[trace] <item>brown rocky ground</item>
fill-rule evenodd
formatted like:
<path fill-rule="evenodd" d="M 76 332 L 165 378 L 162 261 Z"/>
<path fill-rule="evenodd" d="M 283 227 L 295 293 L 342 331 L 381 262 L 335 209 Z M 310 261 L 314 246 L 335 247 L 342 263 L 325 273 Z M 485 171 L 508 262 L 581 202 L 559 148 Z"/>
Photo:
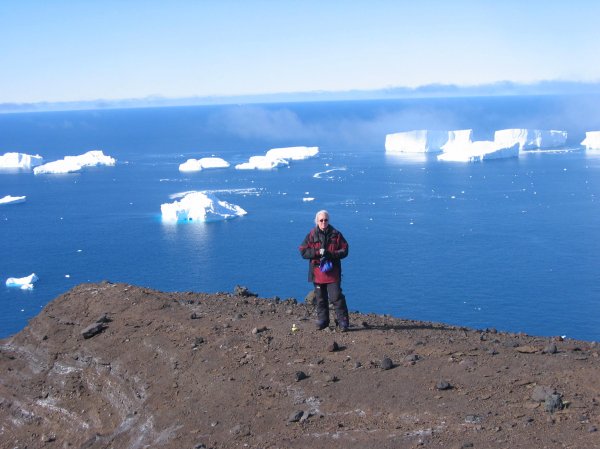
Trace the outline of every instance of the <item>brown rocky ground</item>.
<path fill-rule="evenodd" d="M 21 333 L 0 342 L 0 448 L 364 448 L 596 448 L 600 447 L 600 348 L 594 343 L 482 331 L 373 315 L 351 314 L 351 332 L 315 331 L 311 305 L 229 294 L 165 293 L 128 285 L 105 283 L 80 285 L 52 301 Z"/>

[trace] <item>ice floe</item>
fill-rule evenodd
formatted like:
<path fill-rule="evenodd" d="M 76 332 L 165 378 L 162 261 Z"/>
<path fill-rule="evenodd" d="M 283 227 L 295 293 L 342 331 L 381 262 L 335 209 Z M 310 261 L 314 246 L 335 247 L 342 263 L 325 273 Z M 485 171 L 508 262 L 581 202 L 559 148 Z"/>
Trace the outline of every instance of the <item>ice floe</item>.
<path fill-rule="evenodd" d="M 247 214 L 247 212 L 239 206 L 220 200 L 212 194 L 207 192 L 189 192 L 181 200 L 170 203 L 165 203 L 161 205 L 162 220 L 170 222 L 178 222 L 197 221 L 204 222 L 226 220 Z"/>
<path fill-rule="evenodd" d="M 199 159 L 188 159 L 186 162 L 179 165 L 179 171 L 186 172 L 201 171 L 202 169 L 221 168 L 227 168 L 231 165 L 228 162 L 221 158 L 215 157 L 207 157 Z"/>
<path fill-rule="evenodd" d="M 485 160 L 519 157 L 519 144 L 517 143 L 511 146 L 504 146 L 494 141 L 476 141 L 465 144 L 453 146 L 450 151 L 445 151 L 436 157 L 440 161 L 465 162 L 481 162 Z"/>
<path fill-rule="evenodd" d="M 7 287 L 15 287 L 20 288 L 24 290 L 29 290 L 33 289 L 33 284 L 38 281 L 38 277 L 34 272 L 32 274 L 26 277 L 21 278 L 17 278 L 11 277 L 7 279 L 5 283 Z"/>
<path fill-rule="evenodd" d="M 15 196 L 7 195 L 5 197 L 1 198 L 0 199 L 0 205 L 13 204 L 22 203 L 26 201 L 26 196 Z"/>
<path fill-rule="evenodd" d="M 313 147 L 298 146 L 294 147 L 290 147 L 276 148 L 268 150 L 264 156 L 259 155 L 250 157 L 248 162 L 236 165 L 235 168 L 239 170 L 246 170 L 257 169 L 268 170 L 289 165 L 289 160 L 300 160 L 310 158 L 316 156 L 319 151 L 319 147 Z"/>
<path fill-rule="evenodd" d="M 600 131 L 587 131 L 585 139 L 580 144 L 584 146 L 589 150 L 593 149 L 594 150 L 600 149 Z"/>
<path fill-rule="evenodd" d="M 518 142 L 520 150 L 526 150 L 550 148 L 557 148 L 565 145 L 568 133 L 566 131 L 554 130 L 520 129 L 504 129 L 495 131 L 494 137 L 494 141 L 502 146 L 509 147 Z"/>
<path fill-rule="evenodd" d="M 100 150 L 93 150 L 77 156 L 66 156 L 64 159 L 51 162 L 34 168 L 34 174 L 56 174 L 76 172 L 80 170 L 84 167 L 96 166 L 99 165 L 114 166 L 117 161 L 113 158 L 106 155 Z"/>
<path fill-rule="evenodd" d="M 30 169 L 33 167 L 43 164 L 43 160 L 42 156 L 38 155 L 31 155 L 23 153 L 12 152 L 8 152 L 3 155 L 0 155 L 0 168 L 15 169 Z"/>

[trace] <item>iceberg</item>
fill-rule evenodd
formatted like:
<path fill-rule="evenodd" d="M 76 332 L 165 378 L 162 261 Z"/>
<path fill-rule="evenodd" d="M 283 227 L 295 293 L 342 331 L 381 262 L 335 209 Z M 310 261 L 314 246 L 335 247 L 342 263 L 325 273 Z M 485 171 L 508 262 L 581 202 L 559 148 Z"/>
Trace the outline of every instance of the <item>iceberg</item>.
<path fill-rule="evenodd" d="M 449 131 L 420 130 L 395 133 L 386 135 L 385 146 L 386 152 L 391 153 L 400 153 L 404 152 L 413 153 L 442 152 L 442 146 L 448 142 L 449 138 Z"/>
<path fill-rule="evenodd" d="M 10 195 L 6 195 L 5 197 L 1 198 L 0 199 L 0 205 L 21 203 L 25 202 L 26 198 L 26 196 L 22 196 L 14 197 Z"/>
<path fill-rule="evenodd" d="M 9 152 L 0 156 L 0 168 L 8 168 L 12 169 L 16 168 L 25 169 L 30 169 L 33 167 L 43 164 L 43 160 L 42 156 L 38 155 L 32 155 L 21 153 L 13 152 Z"/>
<path fill-rule="evenodd" d="M 95 166 L 99 165 L 114 166 L 117 161 L 113 158 L 106 155 L 100 150 L 93 150 L 77 156 L 66 156 L 64 159 L 51 162 L 34 168 L 34 174 L 56 174 L 76 172 L 80 170 L 84 167 Z"/>
<path fill-rule="evenodd" d="M 207 192 L 192 192 L 186 194 L 181 200 L 170 203 L 161 204 L 161 210 L 163 221 L 176 222 L 197 221 L 204 222 L 225 220 L 248 214 L 245 210 L 238 206 L 220 200 L 212 194 Z"/>
<path fill-rule="evenodd" d="M 188 159 L 186 162 L 179 165 L 179 171 L 183 172 L 187 172 L 200 171 L 203 169 L 216 168 L 227 168 L 231 165 L 228 162 L 220 158 L 214 157 L 205 157 L 207 158 L 195 159 Z"/>
<path fill-rule="evenodd" d="M 235 165 L 235 169 L 242 170 L 250 170 L 255 169 L 268 170 L 289 165 L 289 163 L 286 159 L 273 158 L 265 156 L 251 156 L 248 162 Z"/>
<path fill-rule="evenodd" d="M 25 290 L 29 290 L 33 289 L 33 285 L 38 279 L 37 274 L 33 273 L 27 277 L 19 278 L 15 278 L 11 277 L 6 280 L 6 287 L 17 287 Z"/>
<path fill-rule="evenodd" d="M 515 129 L 505 129 L 495 131 L 494 140 L 503 146 L 511 146 L 518 142 L 520 150 L 542 149 L 547 148 L 554 148 L 564 146 L 567 138 L 567 132 L 558 130 Z"/>
<path fill-rule="evenodd" d="M 271 149 L 266 152 L 266 157 L 273 159 L 298 160 L 302 160 L 316 156 L 319 152 L 319 147 L 294 146 L 296 147 L 291 147 L 277 148 Z"/>
<path fill-rule="evenodd" d="M 485 160 L 497 159 L 515 157 L 519 157 L 519 144 L 517 143 L 511 146 L 503 146 L 495 141 L 475 141 L 467 144 L 455 146 L 449 151 L 446 151 L 436 157 L 440 161 L 467 162 L 481 162 Z"/>
<path fill-rule="evenodd" d="M 581 145 L 583 145 L 589 150 L 591 149 L 596 150 L 600 150 L 600 131 L 588 131 L 585 138 L 581 143 Z"/>
<path fill-rule="evenodd" d="M 462 146 L 468 145 L 472 143 L 472 129 L 468 129 L 464 130 L 460 130 L 448 131 L 448 139 L 445 144 L 440 147 L 445 152 L 452 151 L 458 149 Z"/>

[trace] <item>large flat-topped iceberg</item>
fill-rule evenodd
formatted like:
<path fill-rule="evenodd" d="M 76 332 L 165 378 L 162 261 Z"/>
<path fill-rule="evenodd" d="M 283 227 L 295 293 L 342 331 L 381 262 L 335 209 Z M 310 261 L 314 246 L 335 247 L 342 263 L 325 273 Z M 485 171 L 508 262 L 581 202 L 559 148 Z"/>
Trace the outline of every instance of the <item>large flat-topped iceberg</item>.
<path fill-rule="evenodd" d="M 25 290 L 29 290 L 33 289 L 33 285 L 38 279 L 37 274 L 33 273 L 26 277 L 20 278 L 16 278 L 12 277 L 7 279 L 5 283 L 7 287 L 15 287 L 20 288 Z"/>
<path fill-rule="evenodd" d="M 204 222 L 225 220 L 248 214 L 245 210 L 238 206 L 218 199 L 217 197 L 210 193 L 202 192 L 192 192 L 185 195 L 181 200 L 170 203 L 161 204 L 161 211 L 163 220 L 171 222 L 178 222 L 197 221 Z"/>
<path fill-rule="evenodd" d="M 317 147 L 295 146 L 297 147 L 289 147 L 277 148 L 271 149 L 266 152 L 266 157 L 274 159 L 299 160 L 310 158 L 316 156 L 319 152 L 319 148 Z"/>
<path fill-rule="evenodd" d="M 567 138 L 567 132 L 558 130 L 515 129 L 505 129 L 495 131 L 494 140 L 503 146 L 511 146 L 518 142 L 520 150 L 542 149 L 547 148 L 554 148 L 564 146 Z"/>
<path fill-rule="evenodd" d="M 100 150 L 93 150 L 77 156 L 66 156 L 64 159 L 51 162 L 34 168 L 34 174 L 56 174 L 76 172 L 85 167 L 101 165 L 114 166 L 117 161 L 113 158 L 106 155 Z"/>
<path fill-rule="evenodd" d="M 0 168 L 21 169 L 30 169 L 33 167 L 43 164 L 43 160 L 42 156 L 38 155 L 32 155 L 21 153 L 13 152 L 9 152 L 0 156 Z"/>
<path fill-rule="evenodd" d="M 267 157 L 268 156 L 251 156 L 248 162 L 235 165 L 235 169 L 242 170 L 251 170 L 255 169 L 264 170 L 269 170 L 289 165 L 288 161 L 284 159 Z"/>
<path fill-rule="evenodd" d="M 509 147 L 503 146 L 494 141 L 477 141 L 467 144 L 455 146 L 452 150 L 444 152 L 436 157 L 440 161 L 465 162 L 481 162 L 485 160 L 508 158 L 514 157 L 518 157 L 519 153 L 519 144 L 517 143 Z"/>
<path fill-rule="evenodd" d="M 591 149 L 600 149 L 600 131 L 588 131 L 585 138 L 581 143 L 581 145 L 584 145 L 588 150 Z"/>
<path fill-rule="evenodd" d="M 228 162 L 221 158 L 213 157 L 207 157 L 199 159 L 188 159 L 186 162 L 179 165 L 179 171 L 186 172 L 200 171 L 204 169 L 219 168 L 227 168 L 231 165 Z"/>
<path fill-rule="evenodd" d="M 26 196 L 17 196 L 17 197 L 9 195 L 4 196 L 6 197 L 0 198 L 0 205 L 13 204 L 22 203 L 26 201 Z"/>
<path fill-rule="evenodd" d="M 443 146 L 448 143 L 450 139 L 463 139 L 470 136 L 470 130 L 451 131 L 431 130 L 413 130 L 411 131 L 395 133 L 386 135 L 385 146 L 386 152 L 391 153 L 418 153 L 439 152 L 443 151 Z"/>

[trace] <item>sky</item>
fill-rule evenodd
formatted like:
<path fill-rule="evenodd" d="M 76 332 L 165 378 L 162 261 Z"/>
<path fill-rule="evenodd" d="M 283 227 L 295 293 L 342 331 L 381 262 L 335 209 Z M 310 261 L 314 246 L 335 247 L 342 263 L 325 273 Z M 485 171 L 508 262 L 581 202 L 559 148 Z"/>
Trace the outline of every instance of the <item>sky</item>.
<path fill-rule="evenodd" d="M 596 58 L 600 47 L 600 2 L 593 0 L 362 0 L 173 0 L 165 1 L 143 0 L 0 0 L 0 103 L 20 103 L 126 99 L 159 96 L 171 98 L 324 91 L 368 90 L 395 87 L 415 87 L 435 83 L 473 86 L 501 81 L 532 83 L 543 80 L 600 82 L 600 64 Z"/>

